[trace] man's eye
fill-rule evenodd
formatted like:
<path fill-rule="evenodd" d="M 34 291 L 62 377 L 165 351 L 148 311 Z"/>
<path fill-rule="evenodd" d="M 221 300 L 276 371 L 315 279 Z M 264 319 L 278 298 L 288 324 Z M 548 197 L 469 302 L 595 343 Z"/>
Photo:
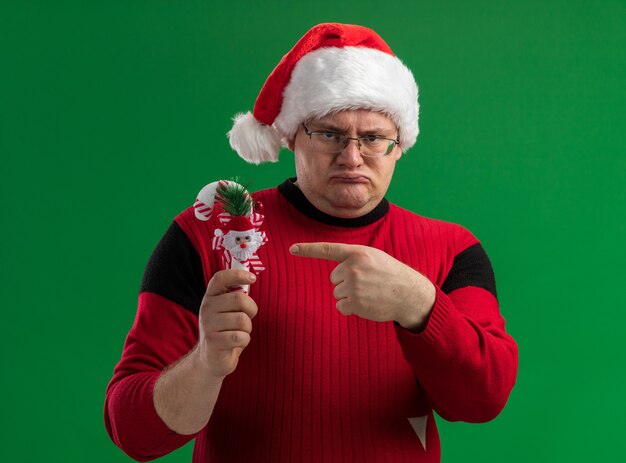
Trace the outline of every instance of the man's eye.
<path fill-rule="evenodd" d="M 236 237 L 235 239 L 238 244 L 241 240 L 241 238 L 240 237 Z"/>
<path fill-rule="evenodd" d="M 251 239 L 251 238 L 248 234 L 246 237 L 245 235 L 245 239 L 248 243 Z"/>
<path fill-rule="evenodd" d="M 332 132 L 321 132 L 321 137 L 325 140 L 331 141 L 332 140 L 336 140 L 340 138 L 339 134 Z"/>
<path fill-rule="evenodd" d="M 380 142 L 384 140 L 379 136 L 377 135 L 368 135 L 364 137 L 363 136 L 363 141 L 369 144 L 375 144 Z"/>

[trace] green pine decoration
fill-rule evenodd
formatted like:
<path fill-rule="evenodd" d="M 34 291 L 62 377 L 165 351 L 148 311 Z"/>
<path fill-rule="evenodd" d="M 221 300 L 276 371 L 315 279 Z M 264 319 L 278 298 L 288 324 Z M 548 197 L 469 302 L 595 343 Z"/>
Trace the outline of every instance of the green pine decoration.
<path fill-rule="evenodd" d="M 254 202 L 250 194 L 248 193 L 246 188 L 235 181 L 231 181 L 227 183 L 220 183 L 216 190 L 218 196 L 221 200 L 224 211 L 228 213 L 232 216 L 250 216 L 254 206 Z"/>

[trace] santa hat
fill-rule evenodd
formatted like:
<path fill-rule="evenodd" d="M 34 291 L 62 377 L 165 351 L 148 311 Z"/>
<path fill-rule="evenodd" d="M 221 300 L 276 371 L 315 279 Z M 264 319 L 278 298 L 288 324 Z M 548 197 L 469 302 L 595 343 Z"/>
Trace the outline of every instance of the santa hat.
<path fill-rule="evenodd" d="M 253 112 L 235 115 L 233 128 L 228 134 L 231 146 L 246 161 L 256 164 L 269 161 L 277 161 L 280 147 L 293 139 L 301 123 L 311 118 L 320 118 L 337 111 L 351 109 L 368 109 L 385 113 L 393 120 L 399 130 L 400 146 L 404 152 L 415 143 L 418 132 L 418 89 L 412 73 L 393 53 L 389 47 L 377 33 L 372 30 L 361 26 L 333 23 L 318 24 L 307 32 L 283 58 L 267 79 L 257 98 Z"/>
<path fill-rule="evenodd" d="M 234 231 L 235 232 L 243 232 L 255 229 L 255 225 L 251 221 L 249 217 L 243 216 L 235 216 L 225 225 L 226 232 Z"/>

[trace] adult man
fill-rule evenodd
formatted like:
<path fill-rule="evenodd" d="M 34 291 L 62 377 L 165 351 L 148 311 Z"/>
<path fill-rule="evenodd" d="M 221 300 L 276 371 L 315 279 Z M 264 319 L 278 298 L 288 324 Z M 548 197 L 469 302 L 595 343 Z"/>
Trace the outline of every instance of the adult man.
<path fill-rule="evenodd" d="M 197 221 L 191 208 L 180 214 L 157 247 L 146 269 L 137 317 L 106 395 L 105 418 L 110 435 L 131 457 L 151 459 L 167 453 L 195 437 L 194 461 L 439 461 L 440 450 L 433 410 L 448 420 L 486 421 L 499 414 L 517 377 L 517 346 L 504 329 L 489 261 L 477 239 L 461 226 L 421 217 L 390 204 L 384 198 L 396 163 L 417 137 L 417 88 L 413 76 L 375 32 L 358 26 L 322 23 L 309 31 L 283 59 L 265 83 L 252 114 L 238 116 L 230 136 L 232 146 L 251 163 L 276 159 L 281 136 L 294 153 L 297 177 L 253 196 L 264 205 L 264 228 L 269 240 L 257 253 L 267 268 L 259 277 L 241 270 L 221 271 L 209 244 L 215 224 Z M 251 283 L 249 295 L 228 290 L 232 287 Z"/>

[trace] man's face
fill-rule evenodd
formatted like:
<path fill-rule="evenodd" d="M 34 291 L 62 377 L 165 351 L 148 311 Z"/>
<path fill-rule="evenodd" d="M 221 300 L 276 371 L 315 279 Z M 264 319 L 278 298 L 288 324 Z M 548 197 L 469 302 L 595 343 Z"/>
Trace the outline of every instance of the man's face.
<path fill-rule="evenodd" d="M 297 184 L 309 201 L 318 209 L 332 216 L 343 218 L 355 218 L 366 214 L 376 207 L 385 195 L 391 180 L 396 162 L 402 155 L 401 147 L 396 146 L 389 155 L 379 158 L 365 157 L 360 154 L 356 140 L 351 140 L 343 151 L 338 154 L 315 152 L 310 139 L 301 126 L 289 146 L 294 153 L 297 177 Z M 393 121 L 382 113 L 366 110 L 347 110 L 305 123 L 309 132 L 326 130 L 354 137 L 374 134 L 397 140 L 398 131 Z"/>

